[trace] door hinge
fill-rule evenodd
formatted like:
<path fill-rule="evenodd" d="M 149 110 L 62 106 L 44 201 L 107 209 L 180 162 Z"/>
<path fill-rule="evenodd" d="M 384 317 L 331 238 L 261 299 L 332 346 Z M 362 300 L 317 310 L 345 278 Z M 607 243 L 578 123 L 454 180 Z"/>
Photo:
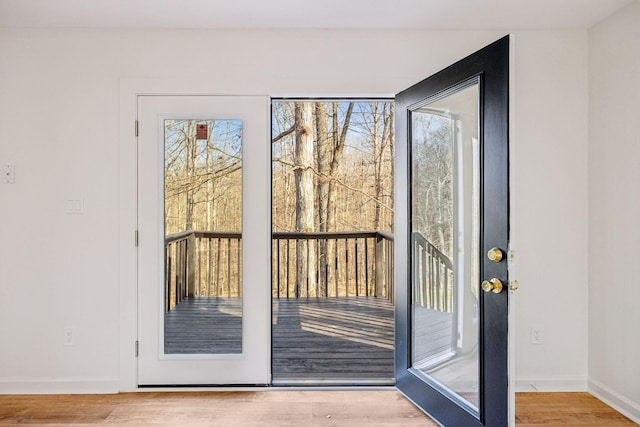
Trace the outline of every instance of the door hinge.
<path fill-rule="evenodd" d="M 135 357 L 138 357 L 139 355 L 139 341 L 136 340 L 135 343 Z"/>
<path fill-rule="evenodd" d="M 135 235 L 134 239 L 135 243 L 135 246 L 138 247 L 139 243 L 139 234 L 138 230 L 135 230 Z"/>
<path fill-rule="evenodd" d="M 135 136 L 138 137 L 139 135 L 139 122 L 137 119 L 135 122 Z"/>

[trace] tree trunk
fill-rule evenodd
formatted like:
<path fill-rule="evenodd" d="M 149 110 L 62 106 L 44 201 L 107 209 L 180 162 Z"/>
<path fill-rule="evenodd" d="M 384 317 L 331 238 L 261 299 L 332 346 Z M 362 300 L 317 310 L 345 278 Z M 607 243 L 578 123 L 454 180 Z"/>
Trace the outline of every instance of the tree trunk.
<path fill-rule="evenodd" d="M 332 143 L 328 130 L 326 102 L 315 102 L 315 109 L 316 139 L 316 168 L 318 173 L 316 189 L 317 211 L 317 230 L 321 232 L 327 232 L 327 196 L 329 185 L 328 181 L 329 166 L 331 161 Z M 319 240 L 318 251 L 318 296 L 328 296 L 328 289 L 329 277 L 334 277 L 329 270 L 329 262 L 330 258 L 328 242 L 325 240 Z"/>
<path fill-rule="evenodd" d="M 188 185 L 186 193 L 186 210 L 185 215 L 186 219 L 185 224 L 185 231 L 193 230 L 194 192 L 195 178 L 196 170 L 195 172 L 196 154 L 195 131 L 194 121 L 189 121 L 186 140 L 187 160 L 187 167 Z"/>
<path fill-rule="evenodd" d="M 338 115 L 338 102 L 332 102 L 332 134 L 333 146 L 331 162 L 329 168 L 329 175 L 331 178 L 327 194 L 327 229 L 331 231 L 336 231 L 336 202 L 335 198 L 336 190 L 336 185 L 335 178 L 337 174 L 339 163 L 342 158 L 348 129 L 354 105 L 351 101 L 348 106 L 342 128 L 339 133 L 340 125 Z"/>
<path fill-rule="evenodd" d="M 296 190 L 296 231 L 307 233 L 314 231 L 314 217 L 313 160 L 313 104 L 308 102 L 296 103 L 295 114 L 295 138 L 296 142 L 295 159 L 295 169 L 294 173 Z M 296 246 L 296 260 L 297 267 L 296 296 L 317 296 L 315 268 L 315 247 L 305 240 L 300 240 Z"/>

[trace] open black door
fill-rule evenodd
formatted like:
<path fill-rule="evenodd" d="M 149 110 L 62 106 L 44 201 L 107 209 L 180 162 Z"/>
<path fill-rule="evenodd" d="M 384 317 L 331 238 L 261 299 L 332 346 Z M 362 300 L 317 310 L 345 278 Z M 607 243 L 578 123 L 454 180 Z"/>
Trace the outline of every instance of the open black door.
<path fill-rule="evenodd" d="M 509 68 L 509 40 L 507 36 L 396 95 L 396 195 L 397 199 L 396 242 L 396 382 L 399 390 L 442 425 L 454 427 L 477 426 L 507 426 L 509 421 L 508 358 L 508 295 L 507 252 L 509 233 L 508 134 Z"/>

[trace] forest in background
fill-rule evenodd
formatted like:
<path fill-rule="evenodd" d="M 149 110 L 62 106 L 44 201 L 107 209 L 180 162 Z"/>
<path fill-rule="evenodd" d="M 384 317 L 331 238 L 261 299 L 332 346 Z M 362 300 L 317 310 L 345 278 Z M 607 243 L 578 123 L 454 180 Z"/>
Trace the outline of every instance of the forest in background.
<path fill-rule="evenodd" d="M 164 151 L 165 197 L 165 234 L 168 235 L 189 230 L 220 231 L 242 231 L 242 119 L 194 120 L 185 120 L 165 120 Z"/>
<path fill-rule="evenodd" d="M 389 101 L 309 101 L 278 100 L 272 103 L 272 231 L 278 232 L 321 233 L 369 231 L 393 232 L 394 190 L 394 103 Z M 165 120 L 165 230 L 167 235 L 192 230 L 215 232 L 242 232 L 242 120 Z M 358 251 L 375 254 L 375 242 L 365 239 L 337 242 L 328 237 L 312 241 L 301 238 L 286 244 L 286 253 L 278 245 L 285 243 L 274 239 L 274 282 L 294 282 L 295 295 L 328 295 L 328 283 L 337 283 L 333 294 L 355 292 L 348 283 L 365 275 L 364 290 L 373 285 L 374 263 L 356 259 Z M 420 185 L 414 189 L 414 227 L 451 258 L 453 212 L 434 208 L 438 206 L 450 206 L 452 199 L 450 128 L 447 120 L 428 115 L 415 122 L 414 172 L 420 177 Z M 210 242 L 198 252 L 207 260 L 201 277 L 217 277 L 216 266 L 212 259 L 226 259 L 231 265 L 229 279 L 240 274 L 238 262 L 232 261 L 232 249 Z M 282 254 L 281 265 L 276 267 L 275 257 Z M 287 284 L 286 296 L 291 293 Z"/>
<path fill-rule="evenodd" d="M 394 103 L 389 101 L 274 101 L 272 108 L 272 187 L 273 231 L 321 232 L 375 230 L 393 231 L 393 195 Z"/>
<path fill-rule="evenodd" d="M 272 204 L 273 231 L 325 232 L 330 231 L 393 230 L 393 162 L 394 138 L 393 103 L 389 101 L 351 102 L 274 101 L 272 119 Z M 240 231 L 242 212 L 242 122 L 238 120 L 165 120 L 165 230 L 167 235 L 189 230 Z M 207 126 L 206 138 L 198 139 L 197 126 Z"/>

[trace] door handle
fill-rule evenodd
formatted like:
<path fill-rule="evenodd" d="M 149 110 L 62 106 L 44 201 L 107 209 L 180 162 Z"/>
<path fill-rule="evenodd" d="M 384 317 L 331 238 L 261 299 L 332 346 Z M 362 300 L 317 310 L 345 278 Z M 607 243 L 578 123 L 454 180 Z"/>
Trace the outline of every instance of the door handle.
<path fill-rule="evenodd" d="M 501 281 L 500 280 L 496 278 L 491 278 L 493 279 L 483 281 L 481 285 L 482 288 L 484 292 L 486 292 L 501 293 L 503 289 L 503 285 Z"/>

